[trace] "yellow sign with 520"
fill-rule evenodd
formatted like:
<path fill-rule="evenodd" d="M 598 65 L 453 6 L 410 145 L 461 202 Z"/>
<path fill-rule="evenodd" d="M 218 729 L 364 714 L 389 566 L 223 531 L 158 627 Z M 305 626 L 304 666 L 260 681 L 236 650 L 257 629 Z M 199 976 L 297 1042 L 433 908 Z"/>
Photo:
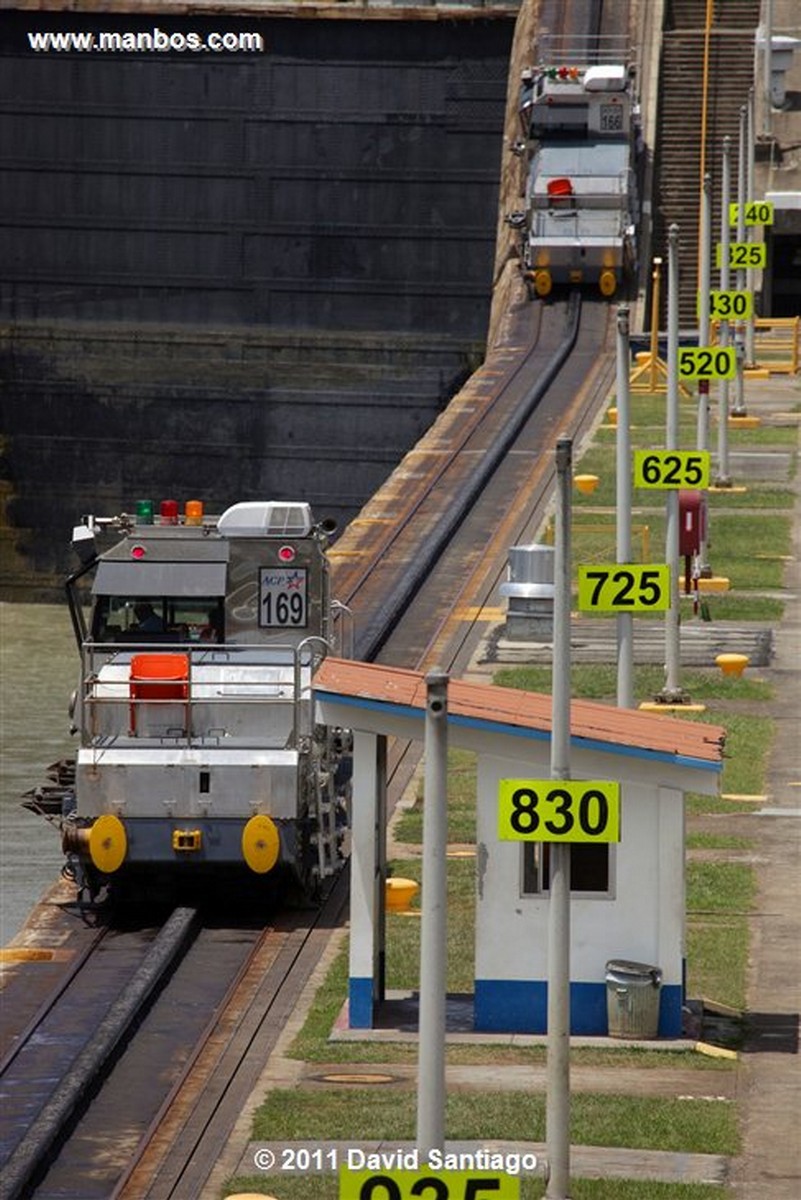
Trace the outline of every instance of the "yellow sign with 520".
<path fill-rule="evenodd" d="M 500 779 L 498 795 L 498 835 L 500 840 L 550 842 L 576 842 L 603 843 L 620 841 L 620 784 L 612 781 L 571 781 Z"/>

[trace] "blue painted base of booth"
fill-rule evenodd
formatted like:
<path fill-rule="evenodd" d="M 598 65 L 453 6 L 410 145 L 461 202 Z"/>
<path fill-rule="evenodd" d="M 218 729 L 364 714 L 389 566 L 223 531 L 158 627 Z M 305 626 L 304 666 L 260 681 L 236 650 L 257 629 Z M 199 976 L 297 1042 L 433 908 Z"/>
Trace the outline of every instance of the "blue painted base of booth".
<path fill-rule="evenodd" d="M 544 1034 L 547 1030 L 547 981 L 477 980 L 475 984 L 475 1029 L 479 1032 L 494 1032 Z M 573 982 L 570 987 L 571 1009 L 571 1031 L 573 1035 L 608 1036 L 607 997 L 606 983 Z M 680 985 L 666 985 L 661 988 L 658 1036 L 666 1038 L 682 1036 L 682 989 Z"/>
<path fill-rule="evenodd" d="M 547 981 L 534 981 L 477 980 L 475 984 L 474 1007 L 474 1030 L 482 1032 L 544 1034 L 547 1030 Z M 608 1036 L 606 984 L 574 982 L 571 986 L 571 1034 L 579 1036 Z M 374 981 L 369 977 L 349 977 L 348 1024 L 351 1029 L 370 1029 L 375 1025 Z M 682 1033 L 682 989 L 680 985 L 663 985 L 661 990 L 658 1034 L 660 1038 L 680 1037 Z"/>
<path fill-rule="evenodd" d="M 349 982 L 348 1007 L 348 1023 L 350 1029 L 368 1029 L 373 1027 L 374 1021 L 374 983 L 372 977 L 350 977 Z"/>

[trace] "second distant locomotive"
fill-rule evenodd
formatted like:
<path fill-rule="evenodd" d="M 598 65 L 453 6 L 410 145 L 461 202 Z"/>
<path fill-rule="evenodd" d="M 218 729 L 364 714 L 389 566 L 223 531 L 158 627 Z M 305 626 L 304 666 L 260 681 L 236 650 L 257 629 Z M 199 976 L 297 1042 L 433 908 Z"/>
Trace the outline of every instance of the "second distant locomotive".
<path fill-rule="evenodd" d="M 614 294 L 623 281 L 635 275 L 638 208 L 636 165 L 639 140 L 639 112 L 633 96 L 631 71 L 624 64 L 553 65 L 523 72 L 520 106 L 523 139 L 515 149 L 529 161 L 524 211 L 512 214 L 508 220 L 521 230 L 521 264 L 530 293 L 544 298 L 556 286 L 593 285 L 607 298 Z"/>

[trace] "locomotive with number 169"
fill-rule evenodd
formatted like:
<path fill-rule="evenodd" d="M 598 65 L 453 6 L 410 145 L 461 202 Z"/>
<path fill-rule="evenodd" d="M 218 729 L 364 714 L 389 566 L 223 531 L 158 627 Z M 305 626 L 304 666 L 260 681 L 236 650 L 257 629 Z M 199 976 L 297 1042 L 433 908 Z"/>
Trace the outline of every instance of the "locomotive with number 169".
<path fill-rule="evenodd" d="M 200 501 L 188 501 L 182 515 L 175 501 L 164 501 L 157 516 L 150 501 L 141 501 L 135 513 L 111 518 L 86 517 L 74 531 L 73 543 L 83 563 L 66 585 L 81 658 L 80 681 L 73 703 L 73 730 L 80 738 L 71 785 L 62 791 L 59 818 L 69 874 L 92 895 L 110 881 L 166 879 L 178 885 L 214 879 L 292 876 L 308 895 L 341 866 L 348 809 L 350 734 L 315 722 L 312 686 L 315 671 L 347 623 L 344 616 L 335 625 L 325 548 L 333 523 L 315 524 L 306 503 L 252 502 L 235 504 L 217 517 L 205 517 Z M 91 608 L 85 616 L 82 581 L 92 575 Z M 97 538 L 112 533 L 119 539 L 104 552 L 97 551 Z"/>

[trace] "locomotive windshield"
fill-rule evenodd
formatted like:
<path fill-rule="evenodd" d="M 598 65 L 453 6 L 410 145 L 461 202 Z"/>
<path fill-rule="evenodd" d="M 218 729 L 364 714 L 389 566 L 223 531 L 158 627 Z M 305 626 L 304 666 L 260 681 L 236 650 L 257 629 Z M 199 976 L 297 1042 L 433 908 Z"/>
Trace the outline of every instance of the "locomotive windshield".
<path fill-rule="evenodd" d="M 142 596 L 104 596 L 97 596 L 92 621 L 91 637 L 93 641 L 105 643 L 169 643 L 193 641 L 223 642 L 224 638 L 224 607 L 222 597 L 175 597 L 158 595 Z"/>

